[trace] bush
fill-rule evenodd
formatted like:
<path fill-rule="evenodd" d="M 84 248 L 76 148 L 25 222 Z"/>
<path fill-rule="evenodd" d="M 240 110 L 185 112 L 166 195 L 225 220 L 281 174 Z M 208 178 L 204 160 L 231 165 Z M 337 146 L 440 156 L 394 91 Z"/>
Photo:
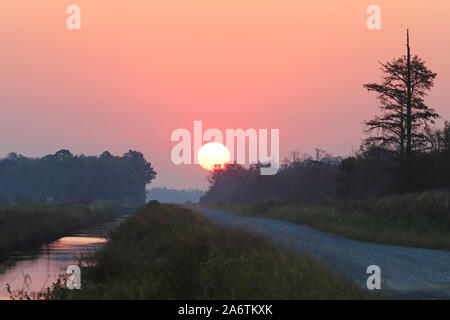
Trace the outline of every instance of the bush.
<path fill-rule="evenodd" d="M 146 206 L 149 208 L 155 207 L 159 207 L 160 205 L 159 201 L 155 200 L 152 200 L 148 202 Z"/>
<path fill-rule="evenodd" d="M 286 204 L 283 200 L 275 198 L 270 198 L 265 200 L 261 203 L 265 206 L 270 208 L 277 207 L 285 206 Z"/>
<path fill-rule="evenodd" d="M 265 213 L 270 210 L 275 208 L 279 208 L 287 205 L 283 200 L 276 198 L 269 198 L 260 202 L 254 206 L 254 210 L 257 212 L 260 212 Z"/>

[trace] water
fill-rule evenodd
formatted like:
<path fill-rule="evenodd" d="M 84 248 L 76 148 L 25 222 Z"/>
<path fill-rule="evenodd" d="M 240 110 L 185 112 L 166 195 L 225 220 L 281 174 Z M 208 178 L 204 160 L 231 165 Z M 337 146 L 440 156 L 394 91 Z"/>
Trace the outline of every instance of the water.
<path fill-rule="evenodd" d="M 13 253 L 7 259 L 0 262 L 0 300 L 10 299 L 6 287 L 8 283 L 13 291 L 21 290 L 36 291 L 40 291 L 52 286 L 61 274 L 65 274 L 67 266 L 74 264 L 78 264 L 78 258 L 82 255 L 91 254 L 104 246 L 107 241 L 107 236 L 111 230 L 127 217 L 122 216 L 107 223 L 99 224 L 64 237 L 50 243 L 44 244 L 37 248 Z"/>

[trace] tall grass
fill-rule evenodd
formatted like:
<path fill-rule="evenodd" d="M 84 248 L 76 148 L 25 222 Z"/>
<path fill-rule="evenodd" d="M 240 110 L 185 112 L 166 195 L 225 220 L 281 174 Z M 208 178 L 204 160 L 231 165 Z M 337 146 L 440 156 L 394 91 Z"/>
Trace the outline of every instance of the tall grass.
<path fill-rule="evenodd" d="M 55 205 L 32 204 L 28 205 L 0 205 L 0 260 L 13 250 L 20 249 L 47 241 L 55 239 L 75 230 L 92 224 L 109 220 L 120 213 L 118 207 L 112 206 L 77 206 Z"/>
<path fill-rule="evenodd" d="M 171 205 L 151 205 L 139 210 L 114 230 L 107 245 L 96 254 L 87 267 L 82 268 L 82 290 L 66 290 L 62 281 L 54 286 L 52 291 L 47 292 L 46 297 L 52 299 L 358 299 L 379 297 L 332 272 L 314 259 L 286 251 L 252 234 L 236 230 L 229 230 L 218 227 L 196 212 Z"/>
<path fill-rule="evenodd" d="M 234 212 L 242 215 L 263 217 L 283 220 L 320 229 L 327 232 L 358 240 L 388 244 L 437 249 L 450 250 L 450 192 L 441 192 L 435 191 L 408 195 L 386 197 L 375 200 L 342 200 L 330 199 L 321 205 L 313 206 L 293 206 L 273 201 L 269 201 L 253 206 L 213 205 L 213 207 Z"/>

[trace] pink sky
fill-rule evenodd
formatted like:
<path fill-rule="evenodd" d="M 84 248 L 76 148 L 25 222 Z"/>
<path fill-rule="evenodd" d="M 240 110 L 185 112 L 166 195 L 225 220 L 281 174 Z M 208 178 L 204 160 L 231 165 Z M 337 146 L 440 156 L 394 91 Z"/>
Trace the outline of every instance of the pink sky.
<path fill-rule="evenodd" d="M 305 1 L 295 0 L 166 0 L 162 1 L 58 0 L 7 0 L 0 4 L 0 157 L 12 151 L 29 156 L 42 156 L 66 147 L 76 154 L 99 154 L 105 150 L 119 155 L 132 148 L 143 152 L 159 174 L 153 185 L 173 187 L 206 187 L 206 171 L 198 166 L 175 166 L 169 158 L 174 143 L 170 141 L 170 133 L 179 127 L 192 130 L 193 120 L 202 120 L 204 128 L 275 128 L 280 129 L 280 145 L 282 158 L 294 150 L 310 153 L 317 147 L 338 155 L 347 155 L 357 148 L 364 135 L 362 121 L 370 118 L 378 111 L 376 98 L 364 90 L 361 84 L 379 80 L 378 61 L 386 61 L 405 53 L 405 29 L 410 28 L 413 53 L 420 55 L 437 74 L 436 85 L 426 101 L 440 113 L 443 119 L 450 119 L 449 89 L 450 83 L 450 43 L 447 38 L 450 31 L 450 0 L 421 1 L 409 0 L 394 1 L 330 0 Z M 82 30 L 69 32 L 66 27 L 66 9 L 72 3 L 81 7 Z M 381 8 L 382 30 L 371 31 L 366 28 L 366 8 L 373 3 Z"/>

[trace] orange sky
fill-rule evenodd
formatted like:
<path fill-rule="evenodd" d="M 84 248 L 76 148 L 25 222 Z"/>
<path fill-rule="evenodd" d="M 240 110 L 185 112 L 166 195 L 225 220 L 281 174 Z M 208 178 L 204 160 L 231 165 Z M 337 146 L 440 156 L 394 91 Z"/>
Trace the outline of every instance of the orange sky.
<path fill-rule="evenodd" d="M 280 144 L 282 157 L 292 150 L 311 153 L 316 146 L 338 155 L 347 155 L 357 148 L 363 135 L 362 121 L 377 113 L 375 97 L 364 90 L 362 84 L 380 79 L 377 61 L 389 60 L 404 53 L 405 29 L 410 28 L 413 53 L 420 55 L 438 75 L 435 87 L 426 101 L 438 111 L 444 119 L 450 119 L 449 89 L 450 83 L 450 43 L 447 38 L 450 31 L 450 0 L 417 1 L 413 0 L 381 1 L 345 0 L 341 1 L 259 0 L 141 0 L 114 1 L 108 0 L 4 0 L 0 5 L 0 157 L 12 151 L 29 156 L 41 156 L 68 147 L 73 153 L 98 154 L 106 149 L 118 155 L 130 149 L 141 150 L 159 172 L 155 184 L 171 187 L 206 187 L 206 172 L 197 166 L 176 166 L 171 163 L 170 151 L 174 143 L 169 140 L 172 130 L 182 127 L 192 130 L 193 120 L 202 120 L 204 128 L 280 128 Z M 379 32 L 366 29 L 366 8 L 373 3 L 381 7 L 382 28 Z M 72 3 L 81 7 L 82 28 L 79 32 L 66 29 L 66 9 Z"/>

